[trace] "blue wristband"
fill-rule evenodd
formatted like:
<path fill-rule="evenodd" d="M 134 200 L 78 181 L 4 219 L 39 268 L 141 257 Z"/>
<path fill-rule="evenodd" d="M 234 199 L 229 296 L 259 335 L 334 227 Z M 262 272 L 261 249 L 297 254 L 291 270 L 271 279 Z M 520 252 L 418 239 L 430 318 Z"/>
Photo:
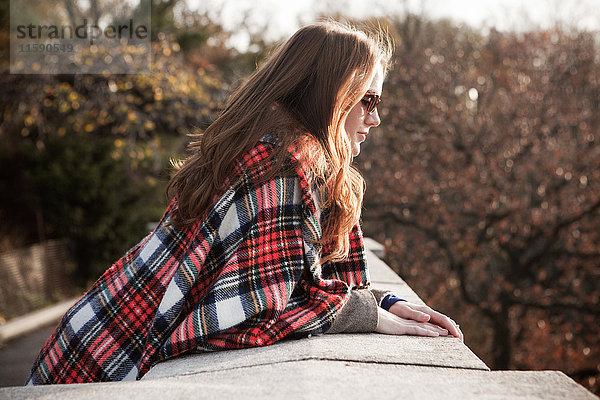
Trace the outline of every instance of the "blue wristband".
<path fill-rule="evenodd" d="M 387 311 L 391 308 L 392 305 L 399 301 L 407 301 L 392 294 L 389 294 L 385 296 L 381 302 L 381 307 Z"/>

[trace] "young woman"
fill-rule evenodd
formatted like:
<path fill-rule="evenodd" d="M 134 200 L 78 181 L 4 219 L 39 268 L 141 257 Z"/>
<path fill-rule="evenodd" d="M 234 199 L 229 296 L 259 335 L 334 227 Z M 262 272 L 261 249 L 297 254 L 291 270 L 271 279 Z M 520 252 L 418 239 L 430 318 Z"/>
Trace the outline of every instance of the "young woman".
<path fill-rule="evenodd" d="M 155 230 L 106 271 L 93 287 L 68 311 L 36 360 L 28 384 L 67 383 L 140 379 L 156 362 L 188 352 L 269 345 L 281 339 L 322 333 L 376 331 L 381 333 L 435 336 L 450 334 L 463 339 L 457 325 L 449 318 L 428 308 L 402 301 L 391 294 L 368 289 L 369 281 L 359 221 L 364 181 L 351 165 L 370 129 L 380 124 L 377 108 L 390 55 L 389 41 L 382 35 L 373 36 L 330 21 L 303 27 L 288 40 L 235 92 L 217 120 L 190 145 L 191 155 L 179 168 L 167 188 L 173 200 Z"/>

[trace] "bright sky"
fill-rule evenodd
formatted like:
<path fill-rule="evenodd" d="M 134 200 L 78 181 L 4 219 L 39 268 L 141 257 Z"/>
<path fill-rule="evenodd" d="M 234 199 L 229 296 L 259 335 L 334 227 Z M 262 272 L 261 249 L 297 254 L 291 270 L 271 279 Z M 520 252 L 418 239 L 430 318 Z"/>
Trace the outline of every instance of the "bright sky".
<path fill-rule="evenodd" d="M 267 38 L 276 40 L 290 35 L 303 23 L 312 22 L 317 15 L 328 15 L 341 11 L 350 17 L 387 16 L 397 13 L 402 15 L 407 10 L 414 13 L 422 13 L 432 18 L 449 18 L 461 23 L 466 23 L 477 28 L 489 28 L 494 27 L 499 30 L 523 30 L 539 27 L 545 28 L 552 26 L 557 22 L 582 29 L 600 30 L 600 0 L 370 0 L 186 0 L 192 10 L 208 11 L 210 16 L 221 20 L 224 27 L 229 30 L 234 30 L 245 18 L 252 28 L 266 27 Z M 233 40 L 239 40 L 241 45 L 247 38 L 240 37 Z"/>

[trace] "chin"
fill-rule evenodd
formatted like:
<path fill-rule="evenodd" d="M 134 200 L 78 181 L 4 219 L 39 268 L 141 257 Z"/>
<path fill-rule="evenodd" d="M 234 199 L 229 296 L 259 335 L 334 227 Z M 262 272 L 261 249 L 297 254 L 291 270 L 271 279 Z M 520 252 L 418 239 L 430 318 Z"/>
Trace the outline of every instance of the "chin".
<path fill-rule="evenodd" d="M 357 144 L 352 146 L 351 153 L 352 157 L 355 157 L 359 155 L 361 150 L 360 147 L 361 146 Z"/>

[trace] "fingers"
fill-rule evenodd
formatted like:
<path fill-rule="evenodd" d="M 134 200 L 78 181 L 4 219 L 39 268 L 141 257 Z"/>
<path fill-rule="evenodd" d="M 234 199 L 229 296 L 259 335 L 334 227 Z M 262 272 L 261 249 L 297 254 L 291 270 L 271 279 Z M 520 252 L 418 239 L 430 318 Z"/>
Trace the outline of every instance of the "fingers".
<path fill-rule="evenodd" d="M 459 325 L 457 323 L 456 326 L 456 330 L 458 331 L 458 335 L 460 335 L 455 337 L 457 337 L 462 341 L 464 342 L 464 335 L 460 329 Z"/>
<path fill-rule="evenodd" d="M 436 325 L 427 322 L 421 323 L 416 321 L 403 319 L 399 317 L 395 317 L 396 326 L 398 330 L 404 332 L 399 334 L 404 334 L 424 336 L 434 337 L 441 336 L 447 336 L 449 331 Z"/>
<path fill-rule="evenodd" d="M 464 340 L 464 337 L 458 326 L 455 321 L 451 319 L 445 315 L 438 312 L 432 310 L 431 318 L 430 321 L 448 330 L 451 335 L 460 339 L 460 340 Z"/>
<path fill-rule="evenodd" d="M 431 337 L 436 337 L 440 336 L 440 334 L 434 330 L 423 328 L 425 327 L 414 326 L 410 326 L 408 327 L 404 327 L 403 332 L 405 332 L 400 334 L 402 334 Z"/>
<path fill-rule="evenodd" d="M 427 306 L 415 304 L 407 302 L 397 302 L 390 308 L 390 312 L 401 318 L 423 323 L 428 322 L 441 329 L 441 335 L 445 335 L 449 334 L 462 340 L 464 340 L 464 336 L 457 323 L 445 315 L 434 310 Z"/>
<path fill-rule="evenodd" d="M 419 322 L 409 319 L 402 318 L 380 308 L 379 315 L 379 322 L 376 331 L 380 333 L 399 335 L 414 335 L 434 337 L 447 335 L 448 331 L 440 326 L 426 322 Z"/>
<path fill-rule="evenodd" d="M 427 322 L 427 323 L 424 324 L 428 329 L 436 331 L 441 336 L 447 336 L 449 332 L 448 330 L 438 325 Z"/>
<path fill-rule="evenodd" d="M 394 314 L 402 318 L 409 319 L 420 322 L 426 322 L 430 320 L 430 315 L 413 307 L 414 305 L 410 303 L 402 301 L 403 302 L 397 302 L 391 307 L 389 311 Z"/>

